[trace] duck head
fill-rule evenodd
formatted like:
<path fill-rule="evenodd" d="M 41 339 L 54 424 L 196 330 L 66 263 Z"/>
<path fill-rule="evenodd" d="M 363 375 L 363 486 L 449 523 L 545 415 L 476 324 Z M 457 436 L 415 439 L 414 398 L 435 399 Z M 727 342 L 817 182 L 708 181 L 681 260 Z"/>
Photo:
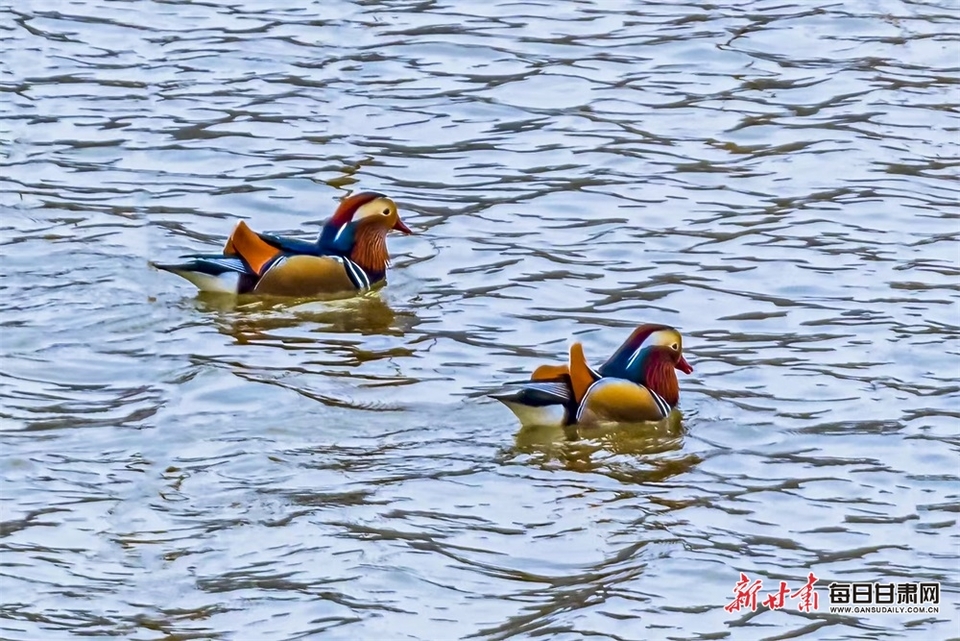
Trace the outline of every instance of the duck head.
<path fill-rule="evenodd" d="M 324 226 L 318 240 L 318 245 L 321 251 L 348 257 L 372 277 L 378 280 L 385 274 L 389 259 L 386 243 L 386 235 L 394 229 L 408 235 L 413 232 L 400 219 L 396 203 L 384 195 L 377 192 L 360 192 L 344 199 L 334 214 Z"/>
<path fill-rule="evenodd" d="M 318 240 L 320 248 L 342 255 L 349 256 L 357 241 L 358 232 L 364 231 L 385 236 L 391 229 L 410 235 L 411 231 L 400 219 L 397 206 L 393 200 L 378 192 L 367 191 L 358 193 L 343 199 L 334 214 L 324 225 Z"/>
<path fill-rule="evenodd" d="M 621 377 L 643 386 L 655 392 L 672 406 L 676 406 L 679 401 L 679 384 L 676 373 L 676 369 L 681 369 L 681 361 L 685 362 L 678 346 L 674 348 L 672 344 L 668 346 L 660 345 L 651 345 L 641 348 L 630 361 L 628 366 L 622 373 Z"/>
<path fill-rule="evenodd" d="M 643 324 L 636 328 L 626 340 L 603 365 L 599 370 L 601 375 L 625 378 L 630 378 L 626 373 L 637 360 L 642 350 L 651 346 L 665 347 L 676 354 L 675 368 L 687 374 L 693 373 L 693 368 L 682 355 L 682 337 L 679 331 L 672 327 L 660 324 Z"/>

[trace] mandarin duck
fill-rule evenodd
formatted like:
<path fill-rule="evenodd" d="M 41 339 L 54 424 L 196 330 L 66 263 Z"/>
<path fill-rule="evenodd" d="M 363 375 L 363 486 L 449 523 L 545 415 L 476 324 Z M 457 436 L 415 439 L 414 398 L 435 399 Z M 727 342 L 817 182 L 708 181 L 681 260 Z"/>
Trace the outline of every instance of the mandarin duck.
<path fill-rule="evenodd" d="M 588 364 L 580 342 L 572 344 L 567 365 L 542 365 L 535 370 L 529 381 L 521 384 L 519 388 L 490 395 L 504 404 L 519 418 L 523 426 L 538 425 L 558 426 L 587 425 L 609 422 L 631 422 L 658 421 L 668 416 L 679 400 L 679 385 L 675 370 L 690 374 L 694 370 L 682 355 L 682 337 L 676 329 L 663 325 L 646 324 L 639 326 L 597 371 Z"/>
<path fill-rule="evenodd" d="M 202 291 L 236 294 L 255 294 L 289 296 L 309 296 L 350 292 L 368 288 L 384 280 L 389 260 L 385 237 L 393 229 L 409 235 L 411 231 L 400 219 L 396 204 L 389 198 L 377 192 L 362 192 L 343 199 L 333 215 L 324 225 L 316 242 L 312 242 L 255 232 L 242 221 L 238 223 L 227 241 L 221 254 L 199 254 L 182 256 L 188 261 L 176 264 L 153 264 L 156 268 L 174 273 L 192 282 Z"/>

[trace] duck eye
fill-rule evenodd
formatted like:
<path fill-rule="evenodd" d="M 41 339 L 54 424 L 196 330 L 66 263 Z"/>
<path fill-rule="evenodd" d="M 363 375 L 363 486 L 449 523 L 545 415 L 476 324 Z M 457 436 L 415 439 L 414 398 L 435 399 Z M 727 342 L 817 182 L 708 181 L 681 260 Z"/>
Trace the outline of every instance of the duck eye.
<path fill-rule="evenodd" d="M 677 351 L 679 348 L 677 343 L 673 343 L 670 347 L 672 350 Z"/>
<path fill-rule="evenodd" d="M 383 215 L 389 215 L 390 211 L 389 208 L 385 208 L 382 212 Z"/>

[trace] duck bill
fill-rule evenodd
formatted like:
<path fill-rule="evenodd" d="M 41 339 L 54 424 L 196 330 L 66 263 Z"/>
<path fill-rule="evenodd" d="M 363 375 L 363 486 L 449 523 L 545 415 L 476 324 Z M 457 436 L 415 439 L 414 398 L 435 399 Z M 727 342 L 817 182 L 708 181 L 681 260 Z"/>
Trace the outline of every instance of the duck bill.
<path fill-rule="evenodd" d="M 693 371 L 693 367 L 687 362 L 685 358 L 681 355 L 676 365 L 676 369 L 678 369 L 684 373 L 690 375 Z"/>
<path fill-rule="evenodd" d="M 392 228 L 394 230 L 399 231 L 408 235 L 413 233 L 398 217 L 396 222 Z"/>

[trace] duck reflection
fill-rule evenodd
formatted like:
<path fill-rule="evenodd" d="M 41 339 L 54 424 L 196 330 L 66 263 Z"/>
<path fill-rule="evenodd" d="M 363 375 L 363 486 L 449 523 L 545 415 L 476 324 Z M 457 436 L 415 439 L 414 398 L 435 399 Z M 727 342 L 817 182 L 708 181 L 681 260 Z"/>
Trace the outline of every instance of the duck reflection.
<path fill-rule="evenodd" d="M 345 299 L 328 300 L 285 298 L 243 297 L 202 294 L 195 299 L 197 310 L 213 314 L 218 331 L 233 338 L 239 344 L 268 344 L 292 347 L 298 344 L 315 343 L 316 339 L 312 334 L 319 332 L 338 334 L 379 335 L 401 336 L 420 323 L 418 317 L 410 311 L 395 312 L 378 292 L 370 292 L 363 295 Z M 303 330 L 290 332 L 282 330 Z"/>
<path fill-rule="evenodd" d="M 405 375 L 397 360 L 412 356 L 415 351 L 406 345 L 406 335 L 421 322 L 413 312 L 396 312 L 376 291 L 352 298 L 336 300 L 222 296 L 201 296 L 195 299 L 196 308 L 204 313 L 204 321 L 229 339 L 225 350 L 212 346 L 201 346 L 195 360 L 204 366 L 212 365 L 223 368 L 248 381 L 282 388 L 331 407 L 345 407 L 369 410 L 391 410 L 400 407 L 397 401 L 416 380 Z M 397 337 L 382 341 L 383 336 Z"/>
<path fill-rule="evenodd" d="M 588 428 L 573 426 L 524 426 L 517 432 L 512 455 L 523 454 L 531 457 L 530 462 L 535 465 L 549 465 L 558 463 L 570 471 L 603 473 L 628 482 L 658 482 L 690 470 L 701 461 L 700 457 L 692 454 L 676 456 L 669 453 L 682 451 L 685 430 L 682 413 L 675 409 L 663 421 L 632 424 L 610 424 Z"/>

